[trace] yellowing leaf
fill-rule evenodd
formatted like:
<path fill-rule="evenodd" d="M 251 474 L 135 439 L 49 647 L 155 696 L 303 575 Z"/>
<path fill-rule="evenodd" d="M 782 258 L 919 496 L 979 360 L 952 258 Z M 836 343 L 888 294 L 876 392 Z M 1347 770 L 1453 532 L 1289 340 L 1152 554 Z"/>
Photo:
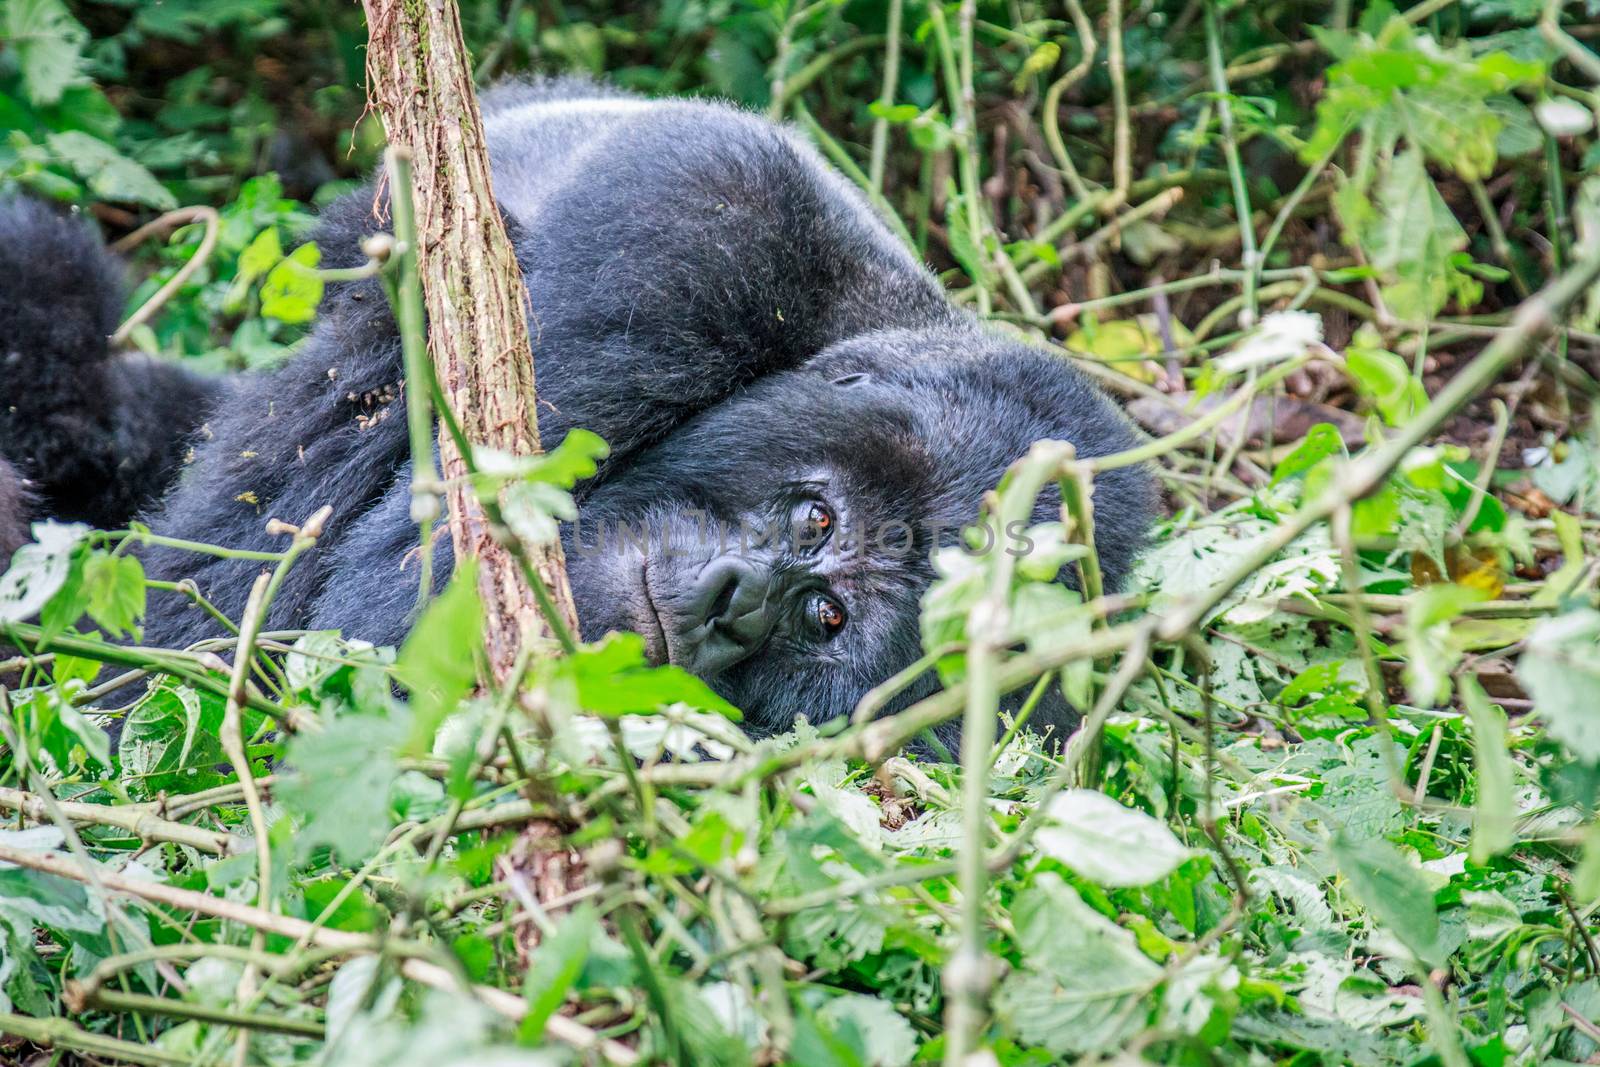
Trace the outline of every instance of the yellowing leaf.
<path fill-rule="evenodd" d="M 1167 349 L 1163 343 L 1158 319 L 1153 313 L 1131 318 L 1098 323 L 1088 323 L 1073 332 L 1063 343 L 1066 348 L 1076 354 L 1089 356 L 1107 364 L 1124 375 L 1147 383 L 1155 380 L 1159 369 L 1147 358 L 1161 355 Z M 1169 320 L 1173 347 L 1182 349 L 1193 342 L 1193 335 L 1177 320 Z"/>

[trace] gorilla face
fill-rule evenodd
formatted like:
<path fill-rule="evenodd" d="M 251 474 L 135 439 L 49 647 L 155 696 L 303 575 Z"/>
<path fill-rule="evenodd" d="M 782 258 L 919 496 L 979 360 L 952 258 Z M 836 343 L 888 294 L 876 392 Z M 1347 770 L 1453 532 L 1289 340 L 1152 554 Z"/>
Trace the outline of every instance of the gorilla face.
<path fill-rule="evenodd" d="M 928 556 L 976 518 L 980 497 L 1036 439 L 1051 438 L 1093 442 L 1084 452 L 1114 451 L 1127 443 L 1127 430 L 1105 422 L 1102 403 L 1059 361 L 1034 349 L 975 333 L 965 350 L 952 350 L 950 336 L 898 331 L 861 338 L 826 351 L 802 369 L 770 376 L 683 427 L 580 499 L 580 521 L 566 534 L 567 561 L 586 638 L 595 639 L 612 629 L 642 633 L 653 661 L 675 663 L 701 676 L 748 714 L 753 732 L 786 730 L 798 713 L 815 722 L 847 713 L 868 690 L 919 656 L 919 599 L 934 576 Z M 1150 503 L 1141 491 L 1107 493 L 1104 487 L 1103 478 L 1100 498 L 1131 514 L 1096 516 L 1111 540 L 1103 547 L 1106 569 L 1114 580 L 1126 569 L 1132 546 L 1118 543 L 1122 531 L 1146 523 Z M 902 697 L 897 707 L 932 689 L 931 677 Z M 1035 520 L 1051 518 L 1053 506 L 1043 498 Z"/>

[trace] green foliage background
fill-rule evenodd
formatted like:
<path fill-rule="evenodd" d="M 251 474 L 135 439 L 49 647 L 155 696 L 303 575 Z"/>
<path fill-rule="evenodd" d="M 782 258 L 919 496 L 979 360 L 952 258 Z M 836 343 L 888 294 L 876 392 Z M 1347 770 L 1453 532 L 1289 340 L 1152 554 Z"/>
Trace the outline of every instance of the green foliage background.
<path fill-rule="evenodd" d="M 810 724 L 752 743 L 717 696 L 681 671 L 649 669 L 633 636 L 529 662 L 514 688 L 473 693 L 479 607 L 468 580 L 437 600 L 399 651 L 321 633 L 262 635 L 232 681 L 233 641 L 191 650 L 126 649 L 153 591 L 131 552 L 149 533 L 42 526 L 0 579 L 0 629 L 20 652 L 0 673 L 0 1058 L 22 1062 L 338 1064 L 648 1062 L 903 1067 L 975 1042 L 999 1065 L 1065 1062 L 1473 1064 L 1591 1063 L 1600 1052 L 1600 566 L 1600 451 L 1587 418 L 1600 386 L 1600 157 L 1594 0 L 1099 3 L 690 0 L 655 5 L 466 0 L 461 13 L 480 81 L 530 71 L 585 71 L 646 93 L 713 93 L 794 122 L 878 202 L 963 301 L 1077 360 L 1126 398 L 1157 435 L 1133 457 L 1156 463 L 1171 508 L 1126 596 L 1096 599 L 1090 514 L 1072 457 L 1040 452 L 1009 475 L 982 521 L 996 527 L 1036 485 L 1063 482 L 1063 521 L 1029 531 L 1042 549 L 1019 564 L 948 549 L 924 608 L 923 641 L 950 692 L 880 722 Z M 220 370 L 276 366 L 306 333 L 322 290 L 318 250 L 303 243 L 316 210 L 374 167 L 383 137 L 362 96 L 365 32 L 359 5 L 277 0 L 0 0 L 0 184 L 89 212 L 114 239 L 181 205 L 214 208 L 215 247 L 128 344 Z M 894 753 L 985 685 L 980 655 L 1007 678 L 1061 688 L 1093 718 L 1063 752 L 1014 727 L 966 767 Z M 520 489 L 520 534 L 548 537 L 597 446 L 577 437 L 545 460 L 500 464 L 480 487 Z M 197 256 L 204 218 L 137 242 L 130 314 Z M 963 937 L 982 952 L 980 1016 L 950 1029 L 945 983 Z M 104 665 L 150 673 L 150 690 L 126 708 L 100 706 Z M 1568 296 L 1548 337 L 1512 310 L 1554 279 Z M 1223 420 L 1247 404 L 1262 413 L 1243 436 Z M 999 642 L 978 628 L 998 603 L 1008 622 Z M 270 568 L 290 568 L 310 541 L 294 537 Z M 1076 566 L 1089 602 L 1051 578 Z M 124 720 L 113 750 L 100 716 Z"/>

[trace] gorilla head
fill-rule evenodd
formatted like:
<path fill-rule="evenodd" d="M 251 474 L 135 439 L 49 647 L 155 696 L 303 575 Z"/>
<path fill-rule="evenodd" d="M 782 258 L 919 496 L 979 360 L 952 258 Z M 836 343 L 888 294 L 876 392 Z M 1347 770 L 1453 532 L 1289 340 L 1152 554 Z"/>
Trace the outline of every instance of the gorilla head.
<path fill-rule="evenodd" d="M 631 629 L 644 635 L 653 660 L 678 664 L 706 678 L 763 733 L 787 728 L 797 713 L 816 719 L 848 710 L 867 690 L 917 658 L 919 600 L 934 576 L 929 556 L 976 519 L 979 499 L 1036 439 L 1082 439 L 1086 425 L 1102 430 L 1084 449 L 1097 454 L 1131 445 L 1131 434 L 1104 423 L 1103 398 L 1046 352 L 989 334 L 898 330 L 866 335 L 828 349 L 801 369 L 772 374 L 718 408 L 693 420 L 582 501 L 579 523 L 567 536 L 568 566 L 586 636 Z M 1111 582 L 1119 582 L 1151 514 L 1151 496 L 1143 473 L 1131 468 L 1101 476 L 1096 493 L 1111 506 L 1098 518 L 1103 566 Z M 1042 497 L 1034 521 L 1052 519 L 1059 499 Z M 927 692 L 931 678 L 895 705 Z"/>

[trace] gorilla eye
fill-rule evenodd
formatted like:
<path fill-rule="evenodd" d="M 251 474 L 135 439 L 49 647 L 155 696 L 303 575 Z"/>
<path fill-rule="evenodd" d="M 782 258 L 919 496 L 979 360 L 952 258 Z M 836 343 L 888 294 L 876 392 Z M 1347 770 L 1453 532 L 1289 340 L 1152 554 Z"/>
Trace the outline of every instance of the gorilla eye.
<path fill-rule="evenodd" d="M 811 610 L 824 636 L 830 638 L 838 634 L 845 625 L 846 617 L 843 608 L 835 601 L 828 597 L 818 596 L 811 601 Z"/>
<path fill-rule="evenodd" d="M 797 547 L 801 549 L 809 549 L 817 547 L 827 540 L 836 523 L 835 515 L 827 506 L 819 501 L 810 501 L 797 510 L 797 517 L 794 532 Z"/>

